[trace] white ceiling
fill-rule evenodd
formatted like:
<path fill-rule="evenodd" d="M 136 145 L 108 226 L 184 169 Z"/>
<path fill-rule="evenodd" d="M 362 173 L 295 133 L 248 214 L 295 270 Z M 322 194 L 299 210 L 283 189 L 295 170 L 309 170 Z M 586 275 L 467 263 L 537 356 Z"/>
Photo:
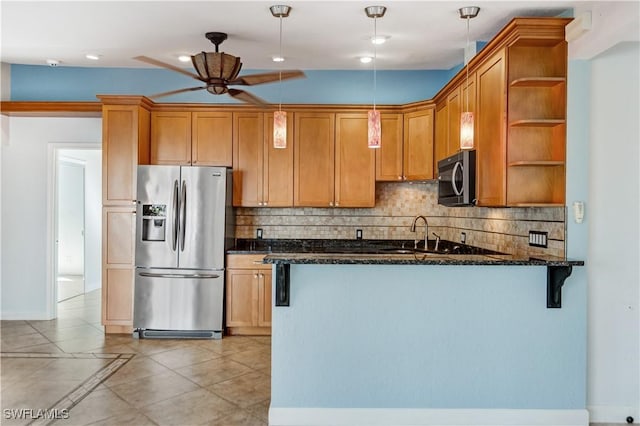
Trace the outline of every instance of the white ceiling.
<path fill-rule="evenodd" d="M 448 69 L 462 61 L 466 37 L 466 21 L 459 18 L 457 8 L 476 4 L 482 8 L 478 17 L 470 21 L 471 40 L 489 40 L 514 16 L 554 16 L 569 9 L 600 11 L 594 14 L 594 34 L 598 26 L 598 19 L 614 11 L 614 19 L 625 19 L 625 25 L 601 19 L 602 26 L 611 27 L 606 44 L 638 40 L 638 1 L 617 2 L 551 1 L 376 1 L 313 1 L 309 0 L 229 1 L 2 1 L 0 5 L 1 23 L 1 61 L 6 63 L 44 65 L 47 59 L 57 59 L 61 66 L 106 67 L 150 67 L 131 58 L 143 55 L 186 68 L 192 67 L 177 61 L 177 55 L 213 51 L 214 47 L 203 35 L 210 31 L 227 32 L 230 38 L 221 45 L 221 50 L 242 58 L 244 69 L 276 69 L 280 66 L 270 59 L 278 53 L 279 21 L 268 12 L 271 4 L 287 4 L 293 7 L 290 16 L 283 20 L 283 54 L 287 60 L 282 67 L 301 69 L 369 69 L 372 64 L 364 65 L 358 61 L 359 56 L 373 55 L 373 46 L 368 39 L 373 33 L 373 19 L 366 17 L 363 7 L 371 5 L 387 5 L 386 15 L 377 21 L 378 34 L 391 36 L 387 43 L 377 48 L 377 69 Z M 101 61 L 92 61 L 84 58 L 87 53 L 101 54 Z"/>

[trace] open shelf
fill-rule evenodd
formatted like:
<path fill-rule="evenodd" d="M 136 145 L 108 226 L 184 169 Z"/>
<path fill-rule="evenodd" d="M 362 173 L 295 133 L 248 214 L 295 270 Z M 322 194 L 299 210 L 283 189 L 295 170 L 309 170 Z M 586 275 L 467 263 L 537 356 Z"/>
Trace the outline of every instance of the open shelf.
<path fill-rule="evenodd" d="M 511 87 L 553 87 L 557 85 L 562 84 L 566 82 L 566 78 L 562 77 L 527 77 L 517 79 L 511 82 Z"/>
<path fill-rule="evenodd" d="M 562 119 L 523 119 L 519 120 L 511 121 L 510 126 L 515 127 L 521 126 L 538 127 L 553 127 L 565 124 L 566 120 Z"/>

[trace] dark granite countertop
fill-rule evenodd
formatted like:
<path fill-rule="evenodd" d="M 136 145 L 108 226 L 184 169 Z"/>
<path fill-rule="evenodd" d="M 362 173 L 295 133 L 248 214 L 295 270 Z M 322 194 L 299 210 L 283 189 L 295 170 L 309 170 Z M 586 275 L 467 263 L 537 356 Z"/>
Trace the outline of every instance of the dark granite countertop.
<path fill-rule="evenodd" d="M 529 265 L 552 266 L 584 266 L 583 261 L 541 256 L 533 257 L 520 257 L 448 241 L 440 241 L 437 252 L 435 248 L 435 240 L 429 240 L 428 250 L 424 250 L 423 241 L 418 244 L 419 249 L 414 251 L 414 240 L 376 240 L 280 239 L 268 240 L 238 239 L 234 248 L 226 252 L 230 254 L 266 254 L 264 263 L 295 264 L 390 264 L 413 265 Z"/>

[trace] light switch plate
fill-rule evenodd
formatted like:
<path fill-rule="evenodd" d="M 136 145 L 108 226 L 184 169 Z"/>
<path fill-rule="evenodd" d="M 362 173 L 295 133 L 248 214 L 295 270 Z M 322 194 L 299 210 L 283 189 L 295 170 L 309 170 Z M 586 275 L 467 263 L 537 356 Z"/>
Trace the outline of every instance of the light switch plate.
<path fill-rule="evenodd" d="M 259 227 L 256 231 L 256 238 L 258 239 L 262 239 L 263 237 L 263 230 L 260 228 Z"/>
<path fill-rule="evenodd" d="M 460 238 L 460 242 L 463 244 L 466 244 L 466 234 L 465 232 L 461 232 Z"/>
<path fill-rule="evenodd" d="M 363 237 L 362 229 L 356 229 L 356 239 L 361 240 Z"/>

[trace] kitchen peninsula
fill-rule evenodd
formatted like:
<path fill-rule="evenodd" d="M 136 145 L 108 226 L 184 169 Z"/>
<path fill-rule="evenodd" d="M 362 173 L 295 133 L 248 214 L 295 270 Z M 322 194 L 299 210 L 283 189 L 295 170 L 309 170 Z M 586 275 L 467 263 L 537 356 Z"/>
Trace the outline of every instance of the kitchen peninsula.
<path fill-rule="evenodd" d="M 272 253 L 264 261 L 274 264 L 275 281 L 287 278 L 290 282 L 289 306 L 274 306 L 272 314 L 272 391 L 270 425 L 308 424 L 519 424 L 587 425 L 589 419 L 585 409 L 586 329 L 586 281 L 568 278 L 562 290 L 562 308 L 547 308 L 546 287 L 548 270 L 583 265 L 580 261 L 549 261 L 506 256 L 417 254 Z M 276 284 L 274 300 L 278 304 L 278 289 Z"/>

